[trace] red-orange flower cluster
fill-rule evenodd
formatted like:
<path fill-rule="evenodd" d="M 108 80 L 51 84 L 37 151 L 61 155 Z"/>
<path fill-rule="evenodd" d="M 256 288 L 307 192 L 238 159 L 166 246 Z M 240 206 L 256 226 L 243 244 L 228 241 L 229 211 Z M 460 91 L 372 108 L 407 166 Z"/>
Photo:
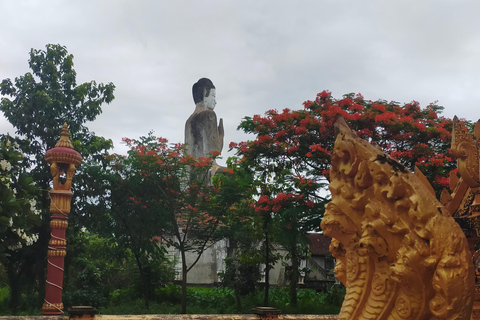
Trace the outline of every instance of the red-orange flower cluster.
<path fill-rule="evenodd" d="M 334 123 L 339 117 L 343 117 L 349 125 L 362 138 L 381 148 L 410 169 L 417 165 L 433 184 L 436 190 L 440 190 L 443 185 L 441 177 L 446 177 L 455 164 L 447 155 L 450 142 L 452 123 L 451 119 L 438 116 L 443 108 L 432 103 L 424 109 L 415 101 L 402 105 L 396 102 L 365 100 L 361 94 L 349 94 L 338 100 L 334 99 L 328 90 L 318 93 L 314 101 L 308 100 L 303 103 L 303 109 L 297 110 L 285 109 L 281 111 L 269 110 L 263 115 L 255 115 L 244 119 L 238 127 L 247 133 L 256 135 L 254 140 L 238 143 L 231 143 L 230 147 L 236 150 L 242 164 L 248 166 L 262 176 L 270 175 L 272 184 L 284 183 L 284 190 L 291 189 L 292 193 L 313 195 L 313 190 L 293 181 L 298 174 L 312 177 L 317 188 L 323 188 L 326 184 L 319 183 L 328 178 L 330 155 L 335 140 Z M 274 204 L 265 202 L 261 197 L 255 207 L 257 212 L 272 210 Z M 283 189 L 277 185 L 274 190 Z"/>

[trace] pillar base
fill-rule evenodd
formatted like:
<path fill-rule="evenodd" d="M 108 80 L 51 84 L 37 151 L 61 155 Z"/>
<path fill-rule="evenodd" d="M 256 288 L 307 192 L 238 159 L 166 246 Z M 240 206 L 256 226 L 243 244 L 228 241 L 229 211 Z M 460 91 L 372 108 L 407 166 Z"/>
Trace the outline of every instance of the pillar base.
<path fill-rule="evenodd" d="M 62 315 L 63 313 L 63 303 L 56 303 L 52 304 L 48 303 L 44 303 L 42 307 L 42 315 Z"/>

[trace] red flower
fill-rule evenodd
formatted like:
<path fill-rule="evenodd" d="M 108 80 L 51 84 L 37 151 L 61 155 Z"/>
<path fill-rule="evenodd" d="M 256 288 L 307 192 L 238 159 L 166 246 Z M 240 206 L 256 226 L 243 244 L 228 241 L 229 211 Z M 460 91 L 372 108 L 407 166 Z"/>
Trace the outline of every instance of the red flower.
<path fill-rule="evenodd" d="M 421 131 L 422 131 L 422 132 L 426 130 L 426 128 L 424 124 L 416 122 L 414 122 L 413 125 Z"/>
<path fill-rule="evenodd" d="M 374 109 L 379 111 L 384 112 L 386 111 L 386 109 L 385 105 L 377 103 L 373 103 L 373 107 Z"/>
<path fill-rule="evenodd" d="M 314 106 L 314 102 L 309 100 L 305 101 L 303 104 L 305 109 L 308 109 Z"/>
<path fill-rule="evenodd" d="M 122 142 L 126 143 L 127 146 L 131 146 L 131 145 L 133 141 L 134 140 L 125 137 L 123 139 L 122 137 Z"/>
<path fill-rule="evenodd" d="M 316 98 L 317 102 L 318 102 L 322 100 L 324 100 L 330 97 L 331 96 L 331 92 L 326 90 L 323 91 L 317 94 L 317 100 Z"/>
<path fill-rule="evenodd" d="M 344 98 L 346 99 L 343 99 L 339 101 L 338 100 L 338 105 L 343 108 L 350 106 L 353 102 L 353 100 L 349 98 Z"/>

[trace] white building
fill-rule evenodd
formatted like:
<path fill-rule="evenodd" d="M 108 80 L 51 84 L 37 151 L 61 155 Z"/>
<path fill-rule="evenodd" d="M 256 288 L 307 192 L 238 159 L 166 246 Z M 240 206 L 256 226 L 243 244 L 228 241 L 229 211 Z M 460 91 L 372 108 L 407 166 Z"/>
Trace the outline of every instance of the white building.
<path fill-rule="evenodd" d="M 310 242 L 309 248 L 311 253 L 309 258 L 301 262 L 300 269 L 302 270 L 299 283 L 304 286 L 318 289 L 322 289 L 331 285 L 335 282 L 335 278 L 333 274 L 334 260 L 328 250 L 330 239 L 320 234 L 313 233 L 308 235 Z M 233 252 L 228 239 L 223 239 L 209 246 L 204 252 L 197 263 L 188 273 L 188 284 L 193 285 L 213 285 L 219 282 L 219 273 L 225 270 L 224 259 L 228 256 L 229 252 Z M 273 267 L 270 271 L 270 285 L 275 286 L 284 286 L 288 284 L 286 273 L 289 263 L 288 259 L 280 259 Z M 180 252 L 170 247 L 169 254 L 175 265 L 176 280 L 181 280 L 181 265 Z M 193 252 L 187 252 L 187 265 L 191 265 L 197 257 L 197 253 Z M 260 265 L 260 272 L 262 276 L 261 282 L 265 282 L 265 265 Z M 279 248 L 277 252 L 283 257 L 287 256 L 287 251 Z"/>

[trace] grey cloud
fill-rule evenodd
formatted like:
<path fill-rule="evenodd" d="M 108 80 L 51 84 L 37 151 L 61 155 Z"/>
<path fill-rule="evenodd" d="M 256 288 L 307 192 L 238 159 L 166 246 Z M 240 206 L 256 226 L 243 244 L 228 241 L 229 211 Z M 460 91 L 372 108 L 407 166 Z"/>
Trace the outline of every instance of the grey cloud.
<path fill-rule="evenodd" d="M 125 136 L 133 138 L 147 134 L 150 129 L 174 142 L 183 141 L 184 122 L 194 109 L 190 87 L 201 77 L 209 77 L 217 87 L 217 116 L 224 118 L 226 129 L 226 143 L 248 139 L 235 129 L 244 116 L 264 113 L 267 109 L 300 108 L 303 101 L 315 98 L 316 93 L 328 88 L 336 98 L 348 92 L 360 92 L 368 99 L 382 99 L 406 102 L 417 99 L 423 106 L 437 100 L 445 107 L 445 115 L 451 117 L 454 113 L 470 119 L 479 119 L 480 25 L 477 14 L 480 5 L 472 1 L 412 1 L 393 2 L 377 1 L 256 1 L 252 0 L 236 1 L 211 0 L 207 1 L 168 0 L 162 1 L 92 0 L 70 2 L 52 1 L 4 2 L 0 4 L 0 26 L 9 31 L 0 40 L 0 76 L 13 78 L 28 71 L 27 62 L 30 48 L 43 48 L 48 43 L 61 43 L 74 55 L 78 81 L 113 82 L 117 87 L 116 98 L 90 126 L 98 134 L 113 139 L 119 151 L 125 151 L 119 140 Z M 1 128 L 7 130 L 5 125 L 0 121 Z"/>

